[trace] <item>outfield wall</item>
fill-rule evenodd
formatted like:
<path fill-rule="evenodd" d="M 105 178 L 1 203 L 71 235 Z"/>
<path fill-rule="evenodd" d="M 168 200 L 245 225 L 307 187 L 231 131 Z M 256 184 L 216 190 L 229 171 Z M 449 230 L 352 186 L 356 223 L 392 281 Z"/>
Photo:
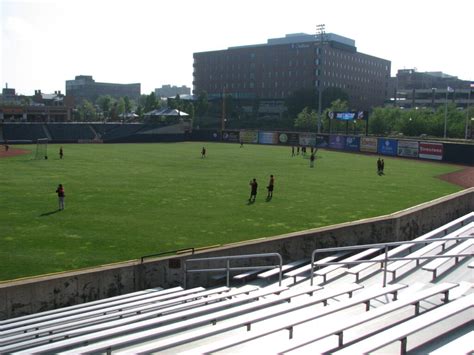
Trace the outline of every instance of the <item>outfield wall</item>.
<path fill-rule="evenodd" d="M 286 262 L 309 257 L 314 249 L 319 248 L 394 241 L 409 240 L 445 224 L 474 210 L 474 187 L 454 194 L 417 206 L 390 215 L 266 238 L 224 246 L 197 252 L 193 255 L 187 254 L 147 261 L 141 264 L 139 260 L 104 266 L 90 269 L 0 283 L 0 320 L 95 300 L 153 287 L 169 287 L 182 285 L 184 260 L 189 258 L 279 252 Z M 188 286 L 210 286 L 216 283 L 215 278 L 207 274 L 195 274 L 188 278 Z"/>

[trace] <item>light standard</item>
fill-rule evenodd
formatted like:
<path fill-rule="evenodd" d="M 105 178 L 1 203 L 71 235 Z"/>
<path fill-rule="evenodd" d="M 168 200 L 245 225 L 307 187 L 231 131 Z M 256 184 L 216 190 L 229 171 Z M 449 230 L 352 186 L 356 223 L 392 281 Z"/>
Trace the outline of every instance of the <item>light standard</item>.
<path fill-rule="evenodd" d="M 470 105 L 471 95 L 472 88 L 470 86 L 468 94 L 468 99 L 466 113 L 465 130 L 465 138 L 467 141 L 468 135 L 468 121 Z"/>
<path fill-rule="evenodd" d="M 448 86 L 446 90 L 445 103 L 444 123 L 444 133 L 443 138 L 446 138 L 447 136 L 447 116 L 448 98 L 448 94 L 452 89 Z"/>
<path fill-rule="evenodd" d="M 325 35 L 325 24 L 320 24 L 316 26 L 320 44 L 318 48 L 318 65 L 319 63 L 318 72 L 318 81 L 317 79 L 318 87 L 318 116 L 317 131 L 319 135 L 321 133 L 322 111 L 322 92 L 323 88 L 322 75 L 322 63 L 323 43 Z"/>

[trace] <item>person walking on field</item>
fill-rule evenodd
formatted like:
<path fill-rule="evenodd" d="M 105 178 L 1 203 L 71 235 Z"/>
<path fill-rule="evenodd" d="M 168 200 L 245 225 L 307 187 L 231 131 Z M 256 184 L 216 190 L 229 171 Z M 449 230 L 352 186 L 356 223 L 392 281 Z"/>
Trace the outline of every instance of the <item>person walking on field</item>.
<path fill-rule="evenodd" d="M 63 187 L 62 184 L 59 184 L 57 189 L 56 192 L 58 196 L 59 208 L 59 210 L 64 210 L 65 206 L 65 201 L 64 203 L 65 196 L 65 192 Z"/>
<path fill-rule="evenodd" d="M 273 195 L 274 185 L 274 176 L 272 175 L 270 175 L 270 178 L 269 183 L 267 187 L 268 192 L 267 196 L 267 200 L 271 199 Z"/>
<path fill-rule="evenodd" d="M 249 184 L 251 187 L 251 191 L 250 195 L 249 202 L 255 202 L 256 196 L 257 194 L 258 184 L 255 178 L 249 182 Z"/>
<path fill-rule="evenodd" d="M 61 146 L 59 150 L 59 153 L 60 159 L 63 159 L 63 147 Z"/>
<path fill-rule="evenodd" d="M 206 149 L 207 148 L 203 147 L 201 153 L 201 158 L 205 158 L 206 156 Z"/>

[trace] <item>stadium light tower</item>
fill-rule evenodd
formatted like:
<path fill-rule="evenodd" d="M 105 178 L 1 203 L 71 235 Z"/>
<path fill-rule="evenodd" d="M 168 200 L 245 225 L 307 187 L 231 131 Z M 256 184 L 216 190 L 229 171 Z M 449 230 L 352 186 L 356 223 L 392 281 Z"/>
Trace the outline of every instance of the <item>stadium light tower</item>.
<path fill-rule="evenodd" d="M 325 24 L 320 24 L 316 26 L 316 32 L 319 39 L 320 44 L 318 48 L 318 81 L 317 79 L 318 87 L 318 111 L 317 134 L 321 133 L 322 113 L 322 95 L 323 87 L 322 76 L 323 70 L 322 72 L 323 63 L 322 58 L 323 48 L 323 43 L 325 39 Z"/>

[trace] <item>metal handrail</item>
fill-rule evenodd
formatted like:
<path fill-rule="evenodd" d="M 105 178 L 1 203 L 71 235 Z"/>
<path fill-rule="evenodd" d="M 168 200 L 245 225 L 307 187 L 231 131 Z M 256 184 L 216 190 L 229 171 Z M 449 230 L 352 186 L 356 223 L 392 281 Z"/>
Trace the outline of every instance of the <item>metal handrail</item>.
<path fill-rule="evenodd" d="M 183 286 L 186 290 L 187 278 L 187 274 L 190 273 L 199 272 L 222 271 L 226 271 L 226 284 L 228 288 L 230 284 L 230 271 L 255 270 L 264 270 L 279 267 L 279 286 L 281 286 L 282 278 L 282 271 L 283 261 L 281 255 L 278 253 L 264 253 L 262 254 L 239 255 L 233 256 L 227 256 L 215 257 L 201 258 L 191 259 L 185 260 L 184 265 L 184 275 Z M 230 267 L 230 260 L 257 258 L 261 258 L 264 257 L 276 257 L 280 260 L 278 265 L 235 267 Z M 218 260 L 222 260 L 226 261 L 226 268 L 212 268 L 200 269 L 188 270 L 187 263 L 203 261 L 215 261 Z"/>
<path fill-rule="evenodd" d="M 194 254 L 195 250 L 194 246 L 190 248 L 187 248 L 175 250 L 167 251 L 154 254 L 147 255 L 140 258 L 141 259 L 141 263 L 143 263 L 144 259 L 147 258 L 159 256 L 169 254 L 175 254 L 184 252 L 189 251 L 191 251 L 191 254 Z"/>
<path fill-rule="evenodd" d="M 344 262 L 342 261 L 327 262 L 318 264 L 318 267 L 334 265 L 355 265 L 365 263 L 373 263 L 380 262 L 384 264 L 383 288 L 386 284 L 387 266 L 389 261 L 410 260 L 417 260 L 456 257 L 467 256 L 473 256 L 473 253 L 467 253 L 452 255 L 445 254 L 441 255 L 422 256 L 416 257 L 388 257 L 388 248 L 392 246 L 396 246 L 410 244 L 429 244 L 435 242 L 444 242 L 454 240 L 474 239 L 474 236 L 464 236 L 462 237 L 438 238 L 419 241 L 411 241 L 395 242 L 383 243 L 369 244 L 353 246 L 316 249 L 312 252 L 311 258 L 310 283 L 312 287 L 314 280 L 314 273 L 315 255 L 319 253 L 324 253 L 338 251 L 342 251 L 362 249 L 377 248 L 384 249 L 385 258 L 377 261 L 371 260 L 360 260 Z"/>

